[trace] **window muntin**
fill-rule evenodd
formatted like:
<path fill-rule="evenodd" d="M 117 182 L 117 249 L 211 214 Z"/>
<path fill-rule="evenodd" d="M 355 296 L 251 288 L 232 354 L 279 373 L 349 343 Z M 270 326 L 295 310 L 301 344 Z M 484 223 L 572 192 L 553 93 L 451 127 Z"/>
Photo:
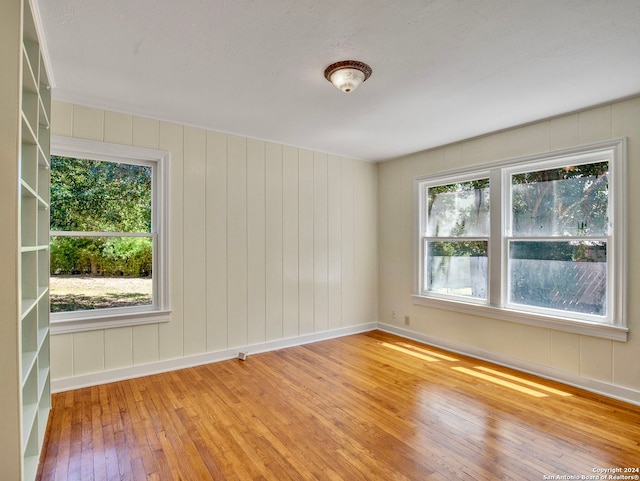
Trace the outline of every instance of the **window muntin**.
<path fill-rule="evenodd" d="M 485 164 L 483 171 L 461 170 L 436 176 L 422 176 L 415 179 L 416 195 L 419 205 L 416 214 L 416 230 L 421 234 L 415 245 L 416 260 L 415 303 L 584 333 L 620 340 L 626 339 L 625 200 L 624 190 L 626 145 L 625 138 L 540 155 Z M 486 299 L 443 294 L 429 289 L 429 241 L 451 241 L 447 238 L 429 238 L 427 234 L 428 187 L 471 181 L 485 176 L 491 179 L 490 194 L 490 233 L 488 237 L 487 269 L 489 292 Z"/>

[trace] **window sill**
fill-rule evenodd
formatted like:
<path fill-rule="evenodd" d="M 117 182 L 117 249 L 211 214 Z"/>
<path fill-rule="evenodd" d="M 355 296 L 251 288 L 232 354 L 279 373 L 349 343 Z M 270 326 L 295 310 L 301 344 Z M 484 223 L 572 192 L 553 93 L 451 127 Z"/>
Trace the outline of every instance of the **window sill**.
<path fill-rule="evenodd" d="M 50 329 L 52 335 L 87 331 L 121 327 L 125 327 L 156 323 L 161 323 L 170 321 L 170 317 L 171 311 L 167 310 L 162 311 L 155 310 L 151 311 L 119 313 L 98 316 L 96 315 L 87 315 L 82 317 L 64 318 L 56 319 L 53 314 L 51 318 Z"/>
<path fill-rule="evenodd" d="M 623 327 L 576 321 L 576 320 L 547 316 L 514 310 L 483 305 L 431 298 L 413 294 L 412 299 L 414 304 L 441 309 L 449 310 L 491 318 L 558 330 L 623 342 L 627 342 L 628 329 Z"/>

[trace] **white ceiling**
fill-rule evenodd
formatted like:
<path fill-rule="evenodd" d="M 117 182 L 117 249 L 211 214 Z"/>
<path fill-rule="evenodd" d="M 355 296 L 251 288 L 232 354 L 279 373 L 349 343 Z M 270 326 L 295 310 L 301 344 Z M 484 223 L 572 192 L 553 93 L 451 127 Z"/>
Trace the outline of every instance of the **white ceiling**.
<path fill-rule="evenodd" d="M 53 98 L 373 161 L 394 157 L 640 93 L 640 0 L 39 0 L 39 8 L 55 82 Z M 345 95 L 323 79 L 326 65 L 344 59 L 362 60 L 371 66 L 374 74 L 356 91 Z"/>

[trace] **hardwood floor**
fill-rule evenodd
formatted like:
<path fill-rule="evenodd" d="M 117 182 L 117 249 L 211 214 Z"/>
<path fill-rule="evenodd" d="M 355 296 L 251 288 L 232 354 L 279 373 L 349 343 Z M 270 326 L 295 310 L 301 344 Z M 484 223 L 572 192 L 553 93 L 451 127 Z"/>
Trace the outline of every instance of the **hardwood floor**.
<path fill-rule="evenodd" d="M 250 355 L 245 362 L 234 360 L 152 376 L 56 394 L 38 479 L 43 481 L 90 480 L 420 480 L 562 479 L 564 474 L 592 480 L 598 468 L 640 468 L 640 407 L 627 404 L 375 331 L 263 354 Z"/>

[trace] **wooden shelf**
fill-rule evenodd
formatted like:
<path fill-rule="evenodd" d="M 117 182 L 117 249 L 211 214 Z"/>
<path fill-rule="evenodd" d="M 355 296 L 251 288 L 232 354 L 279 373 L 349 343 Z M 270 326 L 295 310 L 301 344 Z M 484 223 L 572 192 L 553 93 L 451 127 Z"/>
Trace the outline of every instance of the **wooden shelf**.
<path fill-rule="evenodd" d="M 39 286 L 38 289 L 38 297 L 36 298 L 36 302 L 48 294 L 48 292 L 49 288 L 47 284 L 46 286 Z"/>
<path fill-rule="evenodd" d="M 21 301 L 22 305 L 21 314 L 21 319 L 28 315 L 32 309 L 36 306 L 36 299 L 22 298 Z"/>
<path fill-rule="evenodd" d="M 22 120 L 22 144 L 26 144 L 37 145 L 37 138 L 35 133 L 25 115 L 23 111 L 21 114 Z"/>
<path fill-rule="evenodd" d="M 50 379 L 50 372 L 48 369 L 47 374 L 47 378 L 44 384 L 44 390 L 40 396 L 40 403 L 38 409 L 38 431 L 39 435 L 38 440 L 38 445 L 42 447 L 46 431 L 49 414 L 51 406 Z"/>
<path fill-rule="evenodd" d="M 49 245 L 35 245 L 31 246 L 22 246 L 21 248 L 21 252 L 32 252 L 45 251 L 49 249 Z"/>
<path fill-rule="evenodd" d="M 37 412 L 38 402 L 37 369 L 29 369 L 27 373 L 26 377 L 22 386 L 23 412 L 22 418 L 23 448 L 26 451 L 26 446 L 31 438 Z M 35 354 L 30 362 L 31 366 L 35 365 Z M 25 370 L 23 366 L 23 373 Z"/>
<path fill-rule="evenodd" d="M 32 403 L 23 404 L 23 435 L 28 443 L 29 436 L 35 426 L 35 422 L 36 418 L 38 405 L 37 402 L 30 402 Z M 23 449 L 26 449 L 26 446 L 23 446 Z"/>
<path fill-rule="evenodd" d="M 47 210 L 49 209 L 49 203 L 28 183 L 24 180 L 21 180 L 21 196 L 24 198 L 32 198 L 38 200 L 38 206 L 40 209 Z"/>
<path fill-rule="evenodd" d="M 22 352 L 22 375 L 24 380 L 26 380 L 28 375 L 33 368 L 35 364 L 37 357 L 38 352 L 34 350 L 35 351 Z"/>
<path fill-rule="evenodd" d="M 38 368 L 38 399 L 41 399 L 46 387 L 46 383 L 48 382 L 49 378 L 49 367 L 47 364 L 46 368 Z"/>
<path fill-rule="evenodd" d="M 26 197 L 38 198 L 38 194 L 37 193 L 32 186 L 28 184 L 25 180 L 21 180 L 21 195 L 23 198 Z"/>

